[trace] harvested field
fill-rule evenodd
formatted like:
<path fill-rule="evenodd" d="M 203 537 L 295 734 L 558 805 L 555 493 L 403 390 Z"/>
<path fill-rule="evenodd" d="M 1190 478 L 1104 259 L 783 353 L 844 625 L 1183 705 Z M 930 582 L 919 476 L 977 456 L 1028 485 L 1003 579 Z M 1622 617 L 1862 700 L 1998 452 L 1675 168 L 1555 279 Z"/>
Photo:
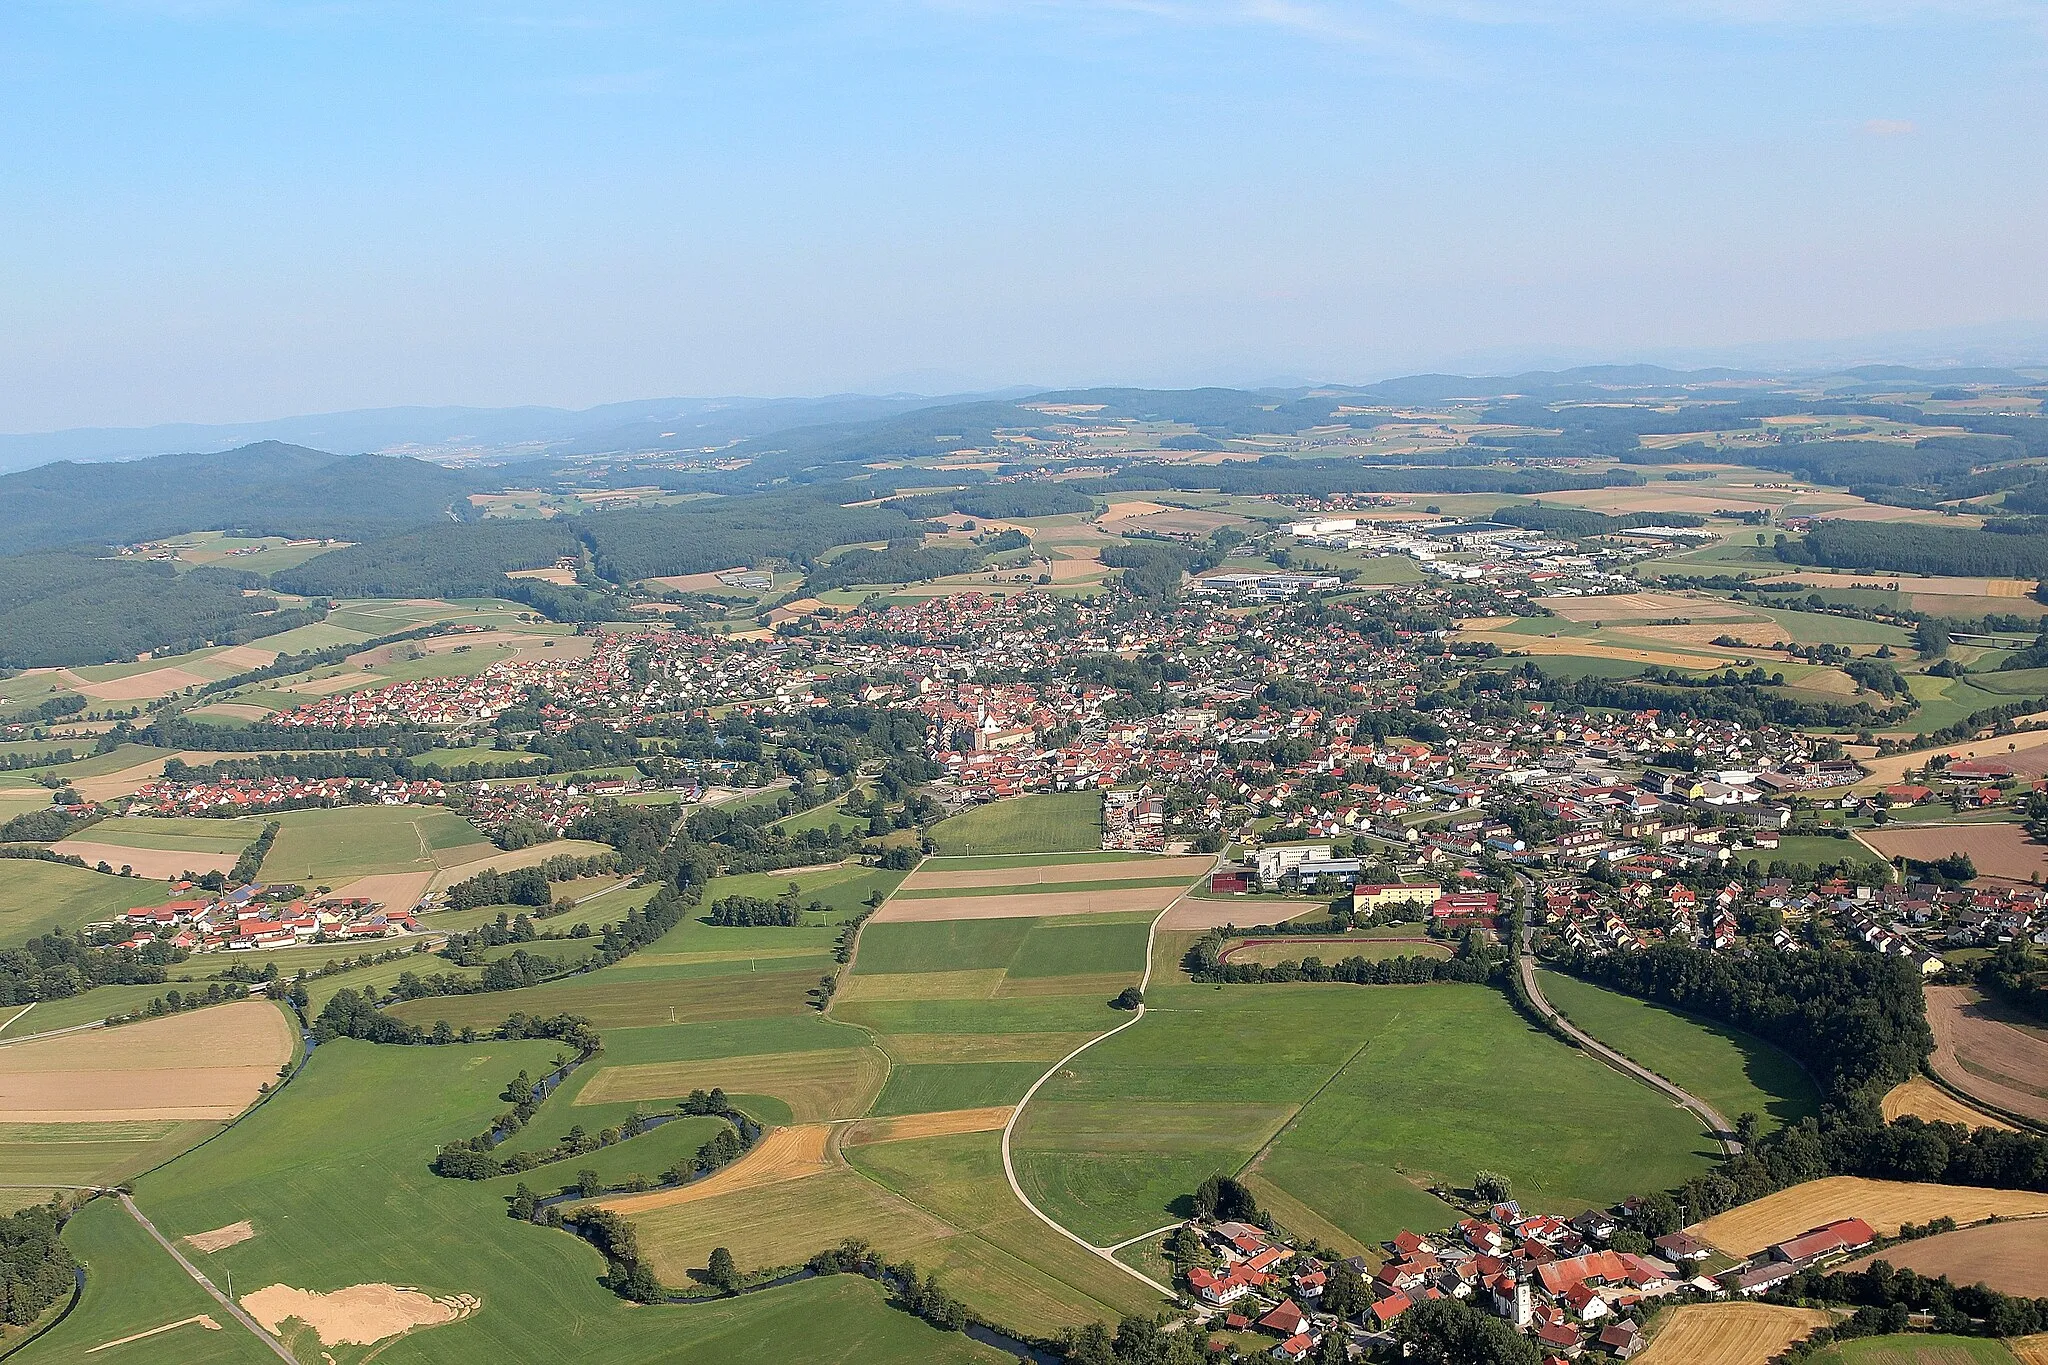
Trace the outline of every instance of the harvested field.
<path fill-rule="evenodd" d="M 507 578 L 536 580 L 563 586 L 573 585 L 576 580 L 576 570 L 558 568 L 538 568 L 533 569 L 510 571 L 506 574 Z"/>
<path fill-rule="evenodd" d="M 1883 1236 L 1894 1236 L 1903 1223 L 1924 1223 L 1945 1215 L 1961 1222 L 1976 1222 L 1992 1216 L 2009 1217 L 2048 1212 L 2048 1194 L 1924 1183 L 1881 1181 L 1842 1176 L 1812 1181 L 1782 1190 L 1694 1225 L 1687 1230 L 1729 1255 L 1747 1258 L 1774 1244 L 1839 1218 L 1860 1217 Z"/>
<path fill-rule="evenodd" d="M 1002 1130 L 1014 1109 L 1013 1105 L 988 1107 L 863 1120 L 848 1127 L 841 1139 L 843 1147 Z"/>
<path fill-rule="evenodd" d="M 1320 914 L 1322 903 L 1298 902 L 1273 902 L 1248 899 L 1204 899 L 1191 897 L 1171 906 L 1159 923 L 1160 930 L 1204 930 L 1235 925 L 1273 924 L 1313 913 Z"/>
<path fill-rule="evenodd" d="M 196 717 L 217 717 L 253 721 L 260 721 L 274 713 L 275 708 L 252 704 L 232 702 L 220 702 L 196 708 L 187 713 Z"/>
<path fill-rule="evenodd" d="M 1951 758 L 1987 758 L 2005 761 L 2017 771 L 2038 776 L 2048 773 L 2048 728 L 1954 746 L 1858 760 L 1870 775 L 1855 785 L 1860 789 L 1873 789 L 1901 781 L 1907 771 L 1923 768 L 1931 757 L 1942 753 Z M 2020 721 L 2048 719 L 2048 713 L 2037 713 Z"/>
<path fill-rule="evenodd" d="M 1765 620 L 1758 622 L 1717 622 L 1686 625 L 1632 625 L 1627 629 L 1630 636 L 1681 645 L 1711 645 L 1713 641 L 1724 637 L 1733 638 L 1752 648 L 1767 648 L 1792 640 L 1791 634 L 1778 622 Z"/>
<path fill-rule="evenodd" d="M 1563 619 L 1576 622 L 1639 622 L 1670 618 L 1754 620 L 1757 615 L 1747 608 L 1713 596 L 1663 592 L 1639 592 L 1628 594 L 1541 598 L 1537 603 Z"/>
<path fill-rule="evenodd" d="M 1289 936 L 1276 938 L 1249 939 L 1229 945 L 1220 955 L 1222 961 L 1274 966 L 1286 961 L 1299 962 L 1312 956 L 1334 963 L 1354 955 L 1375 961 L 1404 956 L 1450 958 L 1452 949 L 1446 943 L 1419 937 L 1411 939 L 1323 938 Z"/>
<path fill-rule="evenodd" d="M 561 854 L 570 854 L 580 858 L 607 855 L 614 851 L 608 846 L 594 841 L 556 839 L 511 851 L 493 851 L 481 857 L 446 865 L 434 876 L 433 885 L 435 890 L 466 879 L 488 870 L 507 872 L 544 863 L 548 858 Z M 472 847 L 489 848 L 489 844 L 479 844 Z"/>
<path fill-rule="evenodd" d="M 771 1130 L 751 1152 L 703 1179 L 679 1188 L 601 1201 L 597 1205 L 630 1217 L 660 1209 L 772 1185 L 782 1185 L 842 1168 L 831 1149 L 832 1126 L 825 1124 L 809 1124 Z"/>
<path fill-rule="evenodd" d="M 152 880 L 168 880 L 185 872 L 204 873 L 210 871 L 228 872 L 234 867 L 239 855 L 231 853 L 184 852 L 141 848 L 67 838 L 52 845 L 52 850 L 60 855 L 81 857 L 90 867 L 103 861 L 117 871 L 125 866 L 132 868 L 136 876 Z"/>
<path fill-rule="evenodd" d="M 787 1103 L 796 1122 L 809 1123 L 854 1117 L 865 1111 L 879 1092 L 890 1068 L 887 1057 L 874 1047 L 866 1047 L 603 1067 L 576 1095 L 575 1104 L 582 1105 L 678 1098 L 695 1089 L 724 1088 L 728 1093 L 770 1095 Z"/>
<path fill-rule="evenodd" d="M 1640 1359 L 1646 1365 L 1764 1365 L 1791 1343 L 1830 1319 L 1826 1311 L 1750 1303 L 1691 1304 L 1674 1309 Z"/>
<path fill-rule="evenodd" d="M 1177 510 L 1155 502 L 1134 500 L 1109 503 L 1098 519 L 1100 523 L 1112 523 Z"/>
<path fill-rule="evenodd" d="M 1128 862 L 1052 863 L 1003 868 L 915 871 L 898 888 L 903 891 L 1054 884 L 1159 879 L 1180 876 L 1189 882 L 1210 868 L 1215 860 L 1209 856 L 1135 858 Z"/>
<path fill-rule="evenodd" d="M 2048 875 L 2048 847 L 2033 842 L 2019 825 L 2005 823 L 1924 825 L 1870 831 L 1861 835 L 1864 842 L 1888 858 L 1901 856 L 1930 861 L 1957 852 L 1969 855 L 1980 875 L 2027 882 L 2031 874 Z"/>
<path fill-rule="evenodd" d="M 277 652 L 250 646 L 233 646 L 221 650 L 210 658 L 213 663 L 232 666 L 235 670 L 244 671 L 269 666 L 279 657 Z"/>
<path fill-rule="evenodd" d="M 1586 637 L 1559 636 L 1555 638 L 1508 632 L 1486 632 L 1462 631 L 1459 640 L 1494 644 L 1505 652 L 1544 656 L 1565 656 L 1616 659 L 1621 661 L 1681 669 L 1707 669 L 1720 667 L 1727 661 L 1724 655 L 1680 653 L 1670 649 L 1645 648 L 1602 642 Z"/>
<path fill-rule="evenodd" d="M 2048 1365 L 2048 1334 L 2041 1334 L 2012 1340 L 2006 1343 L 2022 1365 Z"/>
<path fill-rule="evenodd" d="M 468 1316 L 482 1305 L 467 1293 L 436 1298 L 416 1289 L 378 1283 L 351 1286 L 325 1294 L 274 1284 L 241 1297 L 241 1306 L 273 1333 L 281 1333 L 286 1321 L 295 1319 L 313 1330 L 323 1346 L 371 1344 L 418 1328 L 443 1324 Z"/>
<path fill-rule="evenodd" d="M 167 667 L 100 682 L 79 681 L 74 684 L 75 690 L 98 701 L 129 701 L 158 699 L 189 687 L 201 686 L 213 679 L 178 667 Z"/>
<path fill-rule="evenodd" d="M 1840 589 L 1861 588 L 1955 597 L 2021 598 L 2027 596 L 2034 587 L 2034 581 L 2014 578 L 1938 577 L 1916 577 L 1894 574 L 1862 575 L 1816 571 L 1805 571 L 1758 580 L 1762 584 L 1795 583 L 1808 587 Z"/>
<path fill-rule="evenodd" d="M 651 578 L 640 581 L 659 585 L 672 590 L 684 592 L 707 592 L 719 590 L 726 586 L 719 581 L 719 573 L 745 572 L 747 566 L 735 566 L 726 570 L 686 575 L 677 575 Z"/>
<path fill-rule="evenodd" d="M 78 1123 L 152 1119 L 228 1119 L 240 1113 L 290 1058 L 295 1037 L 281 1008 L 266 1001 L 244 1001 L 112 1029 L 86 1031 L 0 1048 L 0 1121 L 19 1123 Z"/>
<path fill-rule="evenodd" d="M 995 895 L 921 899 L 892 899 L 873 918 L 874 922 L 891 922 L 1018 918 L 1163 910 L 1183 893 L 1182 887 L 1118 888 L 1112 885 L 1098 889 L 1045 894 Z"/>
<path fill-rule="evenodd" d="M 1055 584 L 1084 583 L 1097 581 L 1106 576 L 1108 570 L 1096 559 L 1054 557 L 1049 562 L 1049 571 Z"/>
<path fill-rule="evenodd" d="M 2008 1131 L 2016 1131 L 2012 1125 L 1994 1116 L 1974 1108 L 1923 1078 L 1914 1077 L 1896 1086 L 1884 1096 L 1881 1107 L 1885 1120 L 1911 1115 L 1925 1121 L 1957 1124 L 1970 1128 L 1988 1127 Z"/>
<path fill-rule="evenodd" d="M 188 1235 L 182 1240 L 197 1250 L 208 1254 L 251 1239 L 257 1234 L 249 1221 L 244 1220 L 207 1232 Z"/>
<path fill-rule="evenodd" d="M 369 898 L 394 911 L 412 909 L 426 893 L 436 874 L 424 872 L 380 874 L 357 878 L 334 886 L 334 894 L 338 896 Z"/>
<path fill-rule="evenodd" d="M 2022 1219 L 1972 1227 L 1900 1244 L 1843 1268 L 1850 1271 L 1863 1269 L 1876 1259 L 1932 1277 L 1946 1274 L 1957 1285 L 1986 1284 L 2002 1293 L 2032 1297 L 2048 1295 L 2048 1219 Z"/>
<path fill-rule="evenodd" d="M 1927 1014 L 1936 1044 L 1929 1065 L 1946 1084 L 1988 1106 L 2048 1125 L 2048 1039 L 2008 1020 L 2004 1010 L 1972 987 L 1931 986 L 1926 989 Z"/>

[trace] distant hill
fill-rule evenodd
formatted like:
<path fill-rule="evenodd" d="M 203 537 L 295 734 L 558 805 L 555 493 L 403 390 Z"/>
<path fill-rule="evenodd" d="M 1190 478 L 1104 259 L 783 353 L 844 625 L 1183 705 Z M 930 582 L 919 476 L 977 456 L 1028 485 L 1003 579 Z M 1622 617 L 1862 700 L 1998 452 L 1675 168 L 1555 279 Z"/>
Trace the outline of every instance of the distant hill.
<path fill-rule="evenodd" d="M 125 544 L 203 529 L 361 540 L 438 520 L 455 520 L 467 514 L 467 493 L 487 486 L 479 477 L 416 459 L 373 455 L 342 456 L 278 442 L 263 442 L 216 454 L 181 454 L 108 464 L 57 463 L 0 477 L 0 554 L 74 544 Z"/>

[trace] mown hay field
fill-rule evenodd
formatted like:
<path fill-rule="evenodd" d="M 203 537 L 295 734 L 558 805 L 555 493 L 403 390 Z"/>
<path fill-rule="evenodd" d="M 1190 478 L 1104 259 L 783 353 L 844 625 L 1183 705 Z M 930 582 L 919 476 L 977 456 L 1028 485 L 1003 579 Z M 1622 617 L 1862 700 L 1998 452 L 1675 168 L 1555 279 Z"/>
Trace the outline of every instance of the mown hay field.
<path fill-rule="evenodd" d="M 961 868 L 952 860 L 930 859 L 903 881 L 898 894 L 916 891 L 986 887 L 1016 887 L 1077 882 L 1103 882 L 1177 879 L 1185 884 L 1209 869 L 1213 861 L 1210 857 L 1133 857 L 1117 862 L 1082 861 L 1017 864 Z"/>
<path fill-rule="evenodd" d="M 292 1055 L 296 1035 L 281 1007 L 268 1001 L 254 1000 L 215 1006 L 117 1028 L 90 1030 L 0 1047 L 0 1121 L 19 1124 L 99 1124 L 129 1120 L 227 1120 L 254 1101 Z"/>
<path fill-rule="evenodd" d="M 1930 861 L 1958 852 L 1968 855 L 1980 875 L 2024 882 L 2037 875 L 2048 875 L 2048 847 L 2031 840 L 2020 826 L 2008 823 L 1956 824 L 1884 828 L 1862 834 L 1864 841 L 1888 858 L 1902 857 Z"/>
<path fill-rule="evenodd" d="M 1810 1357 L 1818 1365 L 2014 1365 L 2017 1360 L 2033 1361 L 2038 1358 L 2022 1355 L 1996 1339 L 1913 1333 L 1860 1339 L 1838 1343 Z"/>
<path fill-rule="evenodd" d="M 1944 1083 L 1988 1106 L 2048 1124 L 2048 1039 L 1971 986 L 1929 986 L 1925 992 L 1928 1019 L 1936 1045 L 1928 1063 Z"/>
<path fill-rule="evenodd" d="M 126 910 L 167 900 L 169 894 L 163 884 L 135 878 L 121 878 L 57 863 L 23 859 L 7 861 L 0 879 L 0 946 L 17 946 L 28 938 L 55 930 L 73 931 L 88 923 L 118 919 Z"/>
<path fill-rule="evenodd" d="M 1911 1115 L 1925 1121 L 1957 1124 L 1971 1129 L 1987 1127 L 2014 1132 L 2014 1125 L 1975 1108 L 1921 1077 L 1912 1077 L 1896 1086 L 1884 1096 L 1881 1106 L 1882 1115 L 1887 1120 Z"/>
<path fill-rule="evenodd" d="M 1863 1269 L 1876 1259 L 1932 1277 L 1946 1274 L 1958 1286 L 1983 1283 L 2005 1294 L 2032 1297 L 2048 1296 L 2048 1219 L 2035 1218 L 2004 1221 L 1966 1228 L 1897 1245 L 1845 1267 L 1850 1270 Z"/>
<path fill-rule="evenodd" d="M 1688 1231 L 1731 1256 L 1747 1258 L 1772 1245 L 1840 1218 L 1861 1218 L 1882 1236 L 1892 1236 L 1904 1223 L 1925 1223 L 1945 1215 L 1965 1224 L 1994 1216 L 2008 1217 L 2048 1213 L 2048 1194 L 1926 1183 L 1871 1180 L 1838 1175 L 1781 1190 L 1693 1225 Z"/>
<path fill-rule="evenodd" d="M 807 1123 L 855 1117 L 868 1110 L 889 1072 L 889 1059 L 875 1047 L 864 1047 L 601 1067 L 575 1097 L 576 1105 L 586 1105 L 679 1098 L 696 1089 L 722 1088 L 730 1094 L 768 1094 L 784 1100 L 796 1122 Z"/>
<path fill-rule="evenodd" d="M 1670 1317 L 1659 1326 L 1649 1348 L 1638 1359 L 1646 1365 L 1765 1365 L 1787 1346 L 1831 1319 L 1826 1311 L 1750 1303 L 1689 1304 L 1671 1311 Z"/>
<path fill-rule="evenodd" d="M 938 822 L 930 832 L 938 853 L 968 855 L 1019 854 L 1099 850 L 1102 830 L 1101 796 L 1092 792 L 1026 795 L 978 806 Z"/>

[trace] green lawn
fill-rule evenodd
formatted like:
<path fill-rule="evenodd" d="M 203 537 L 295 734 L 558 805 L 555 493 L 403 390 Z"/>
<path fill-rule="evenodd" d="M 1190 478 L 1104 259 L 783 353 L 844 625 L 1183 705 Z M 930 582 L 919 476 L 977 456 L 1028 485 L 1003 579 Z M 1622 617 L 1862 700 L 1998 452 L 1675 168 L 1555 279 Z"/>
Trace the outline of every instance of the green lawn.
<path fill-rule="evenodd" d="M 1101 797 L 1095 792 L 1028 795 L 976 807 L 936 823 L 930 832 L 936 849 L 942 854 L 1018 854 L 1099 850 L 1101 839 Z"/>
<path fill-rule="evenodd" d="M 1777 850 L 1758 850 L 1737 855 L 1745 862 L 1753 857 L 1761 861 L 1767 869 L 1772 862 L 1778 861 L 1815 867 L 1843 862 L 1877 864 L 1884 862 L 1855 838 L 1838 839 L 1821 835 L 1795 836 L 1782 836 Z"/>
<path fill-rule="evenodd" d="M 1075 864 L 1126 863 L 1142 860 L 1146 855 L 1115 851 L 1091 851 L 1070 851 L 1061 853 L 984 856 L 932 856 L 921 862 L 919 870 L 929 872 L 982 870 Z"/>
<path fill-rule="evenodd" d="M 1558 973 L 1544 971 L 1540 982 L 1545 996 L 1575 1024 L 1604 1043 L 1702 1099 L 1733 1122 L 1742 1112 L 1757 1113 L 1766 1130 L 1818 1113 L 1820 1095 L 1810 1079 L 1790 1056 L 1760 1039 L 1719 1023 L 1670 1009 Z"/>
<path fill-rule="evenodd" d="M 0 946 L 16 946 L 28 938 L 54 929 L 75 930 L 87 923 L 116 919 L 129 909 L 162 902 L 166 897 L 164 883 L 136 878 L 124 878 L 39 860 L 10 859 L 0 862 Z"/>
<path fill-rule="evenodd" d="M 1896 652 L 1903 652 L 1910 643 L 1909 633 L 1898 627 L 1856 618 L 1764 607 L 1752 609 L 1780 624 L 1793 640 L 1807 644 L 1831 643 L 1855 645 L 1891 645 Z"/>
<path fill-rule="evenodd" d="M 1808 1358 L 1817 1365 L 2014 1365 L 2016 1357 L 2003 1343 L 1995 1339 L 1927 1334 L 1903 1334 L 1839 1342 Z"/>
<path fill-rule="evenodd" d="M 1003 1357 L 886 1307 L 877 1285 L 840 1276 L 718 1304 L 632 1308 L 598 1286 L 599 1255 L 580 1239 L 508 1220 L 495 1185 L 441 1180 L 425 1164 L 439 1142 L 475 1131 L 503 1106 L 496 1093 L 514 1070 L 541 1070 L 558 1045 L 538 1042 L 428 1048 L 381 1047 L 344 1041 L 323 1046 L 286 1092 L 219 1139 L 139 1182 L 138 1200 L 167 1236 L 178 1237 L 249 1218 L 256 1237 L 202 1258 L 208 1275 L 244 1287 L 281 1283 L 322 1292 L 369 1281 L 413 1285 L 435 1294 L 469 1292 L 483 1300 L 473 1316 L 373 1346 L 327 1347 L 337 1365 L 356 1365 L 374 1353 L 381 1362 L 575 1361 L 611 1365 L 659 1359 L 709 1365 L 737 1362 L 996 1362 Z M 19 1357 L 25 1362 L 73 1360 L 103 1341 L 218 1308 L 112 1204 L 94 1204 L 69 1235 L 95 1267 L 83 1309 Z M 181 1328 L 171 1342 L 131 1350 L 136 1360 L 274 1360 L 249 1335 L 230 1324 L 220 1333 Z M 314 1359 L 321 1349 L 296 1333 L 299 1356 Z"/>
<path fill-rule="evenodd" d="M 1424 1191 L 1432 1180 L 1463 1187 L 1481 1167 L 1508 1174 L 1526 1207 L 1562 1212 L 1673 1184 L 1708 1167 L 1709 1146 L 1696 1121 L 1652 1092 L 1529 1027 L 1495 991 L 1471 986 L 1379 987 L 1308 985 L 1207 987 L 1154 984 L 1143 1021 L 1071 1062 L 1029 1105 L 1012 1144 L 1021 1179 L 1041 1206 L 1093 1241 L 1119 1241 L 1167 1221 L 1201 1178 L 1256 1165 L 1256 1174 L 1360 1242 L 1377 1242 L 1406 1226 L 1440 1226 L 1452 1214 Z"/>

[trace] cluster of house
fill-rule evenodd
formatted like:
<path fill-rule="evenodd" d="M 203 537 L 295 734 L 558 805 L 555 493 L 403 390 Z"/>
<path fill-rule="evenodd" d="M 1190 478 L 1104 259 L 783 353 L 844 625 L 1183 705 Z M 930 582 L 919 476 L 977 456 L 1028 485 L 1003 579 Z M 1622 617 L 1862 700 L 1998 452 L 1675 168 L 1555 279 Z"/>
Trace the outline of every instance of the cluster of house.
<path fill-rule="evenodd" d="M 1240 1333 L 1263 1331 L 1279 1339 L 1268 1351 L 1278 1361 L 1304 1361 L 1335 1332 L 1363 1351 L 1392 1345 L 1398 1320 L 1419 1302 L 1453 1298 L 1492 1312 L 1534 1338 L 1549 1362 L 1576 1360 L 1592 1352 L 1627 1361 L 1646 1345 L 1638 1320 L 1653 1301 L 1676 1294 L 1713 1298 L 1760 1295 L 1798 1271 L 1855 1253 L 1875 1241 L 1874 1231 L 1860 1219 L 1841 1219 L 1770 1247 L 1751 1261 L 1709 1277 L 1703 1264 L 1716 1254 L 1710 1246 L 1683 1231 L 1658 1238 L 1641 1254 L 1611 1247 L 1632 1209 L 1625 1203 L 1620 1217 L 1595 1208 L 1568 1218 L 1524 1212 L 1512 1200 L 1427 1237 L 1406 1230 L 1382 1246 L 1386 1258 L 1376 1266 L 1361 1256 L 1345 1262 L 1366 1284 L 1369 1303 L 1345 1316 L 1323 1309 L 1323 1299 L 1335 1266 L 1299 1252 L 1282 1235 L 1245 1223 L 1192 1224 L 1210 1249 L 1212 1265 L 1191 1267 L 1184 1278 L 1208 1328 Z"/>
<path fill-rule="evenodd" d="M 430 779 L 400 779 L 274 777 L 196 782 L 158 779 L 144 786 L 125 803 L 126 815 L 199 815 L 356 804 L 440 804 L 446 795 L 441 781 Z"/>
<path fill-rule="evenodd" d="M 196 894 L 190 884 L 179 884 L 184 898 L 127 911 L 118 923 L 92 927 L 129 932 L 122 944 L 139 950 L 159 941 L 193 953 L 274 949 L 316 942 L 361 942 L 420 932 L 419 922 L 411 910 L 386 910 L 380 903 L 363 897 L 328 896 L 307 900 L 295 888 L 275 889 L 251 883 L 219 896 Z"/>
<path fill-rule="evenodd" d="M 523 782 L 503 782 L 479 781 L 470 787 L 462 813 L 475 826 L 487 834 L 497 834 L 514 825 L 537 827 L 558 838 L 589 807 L 595 796 L 625 794 L 639 785 L 626 779 L 599 780 L 583 785 L 542 780 Z"/>

